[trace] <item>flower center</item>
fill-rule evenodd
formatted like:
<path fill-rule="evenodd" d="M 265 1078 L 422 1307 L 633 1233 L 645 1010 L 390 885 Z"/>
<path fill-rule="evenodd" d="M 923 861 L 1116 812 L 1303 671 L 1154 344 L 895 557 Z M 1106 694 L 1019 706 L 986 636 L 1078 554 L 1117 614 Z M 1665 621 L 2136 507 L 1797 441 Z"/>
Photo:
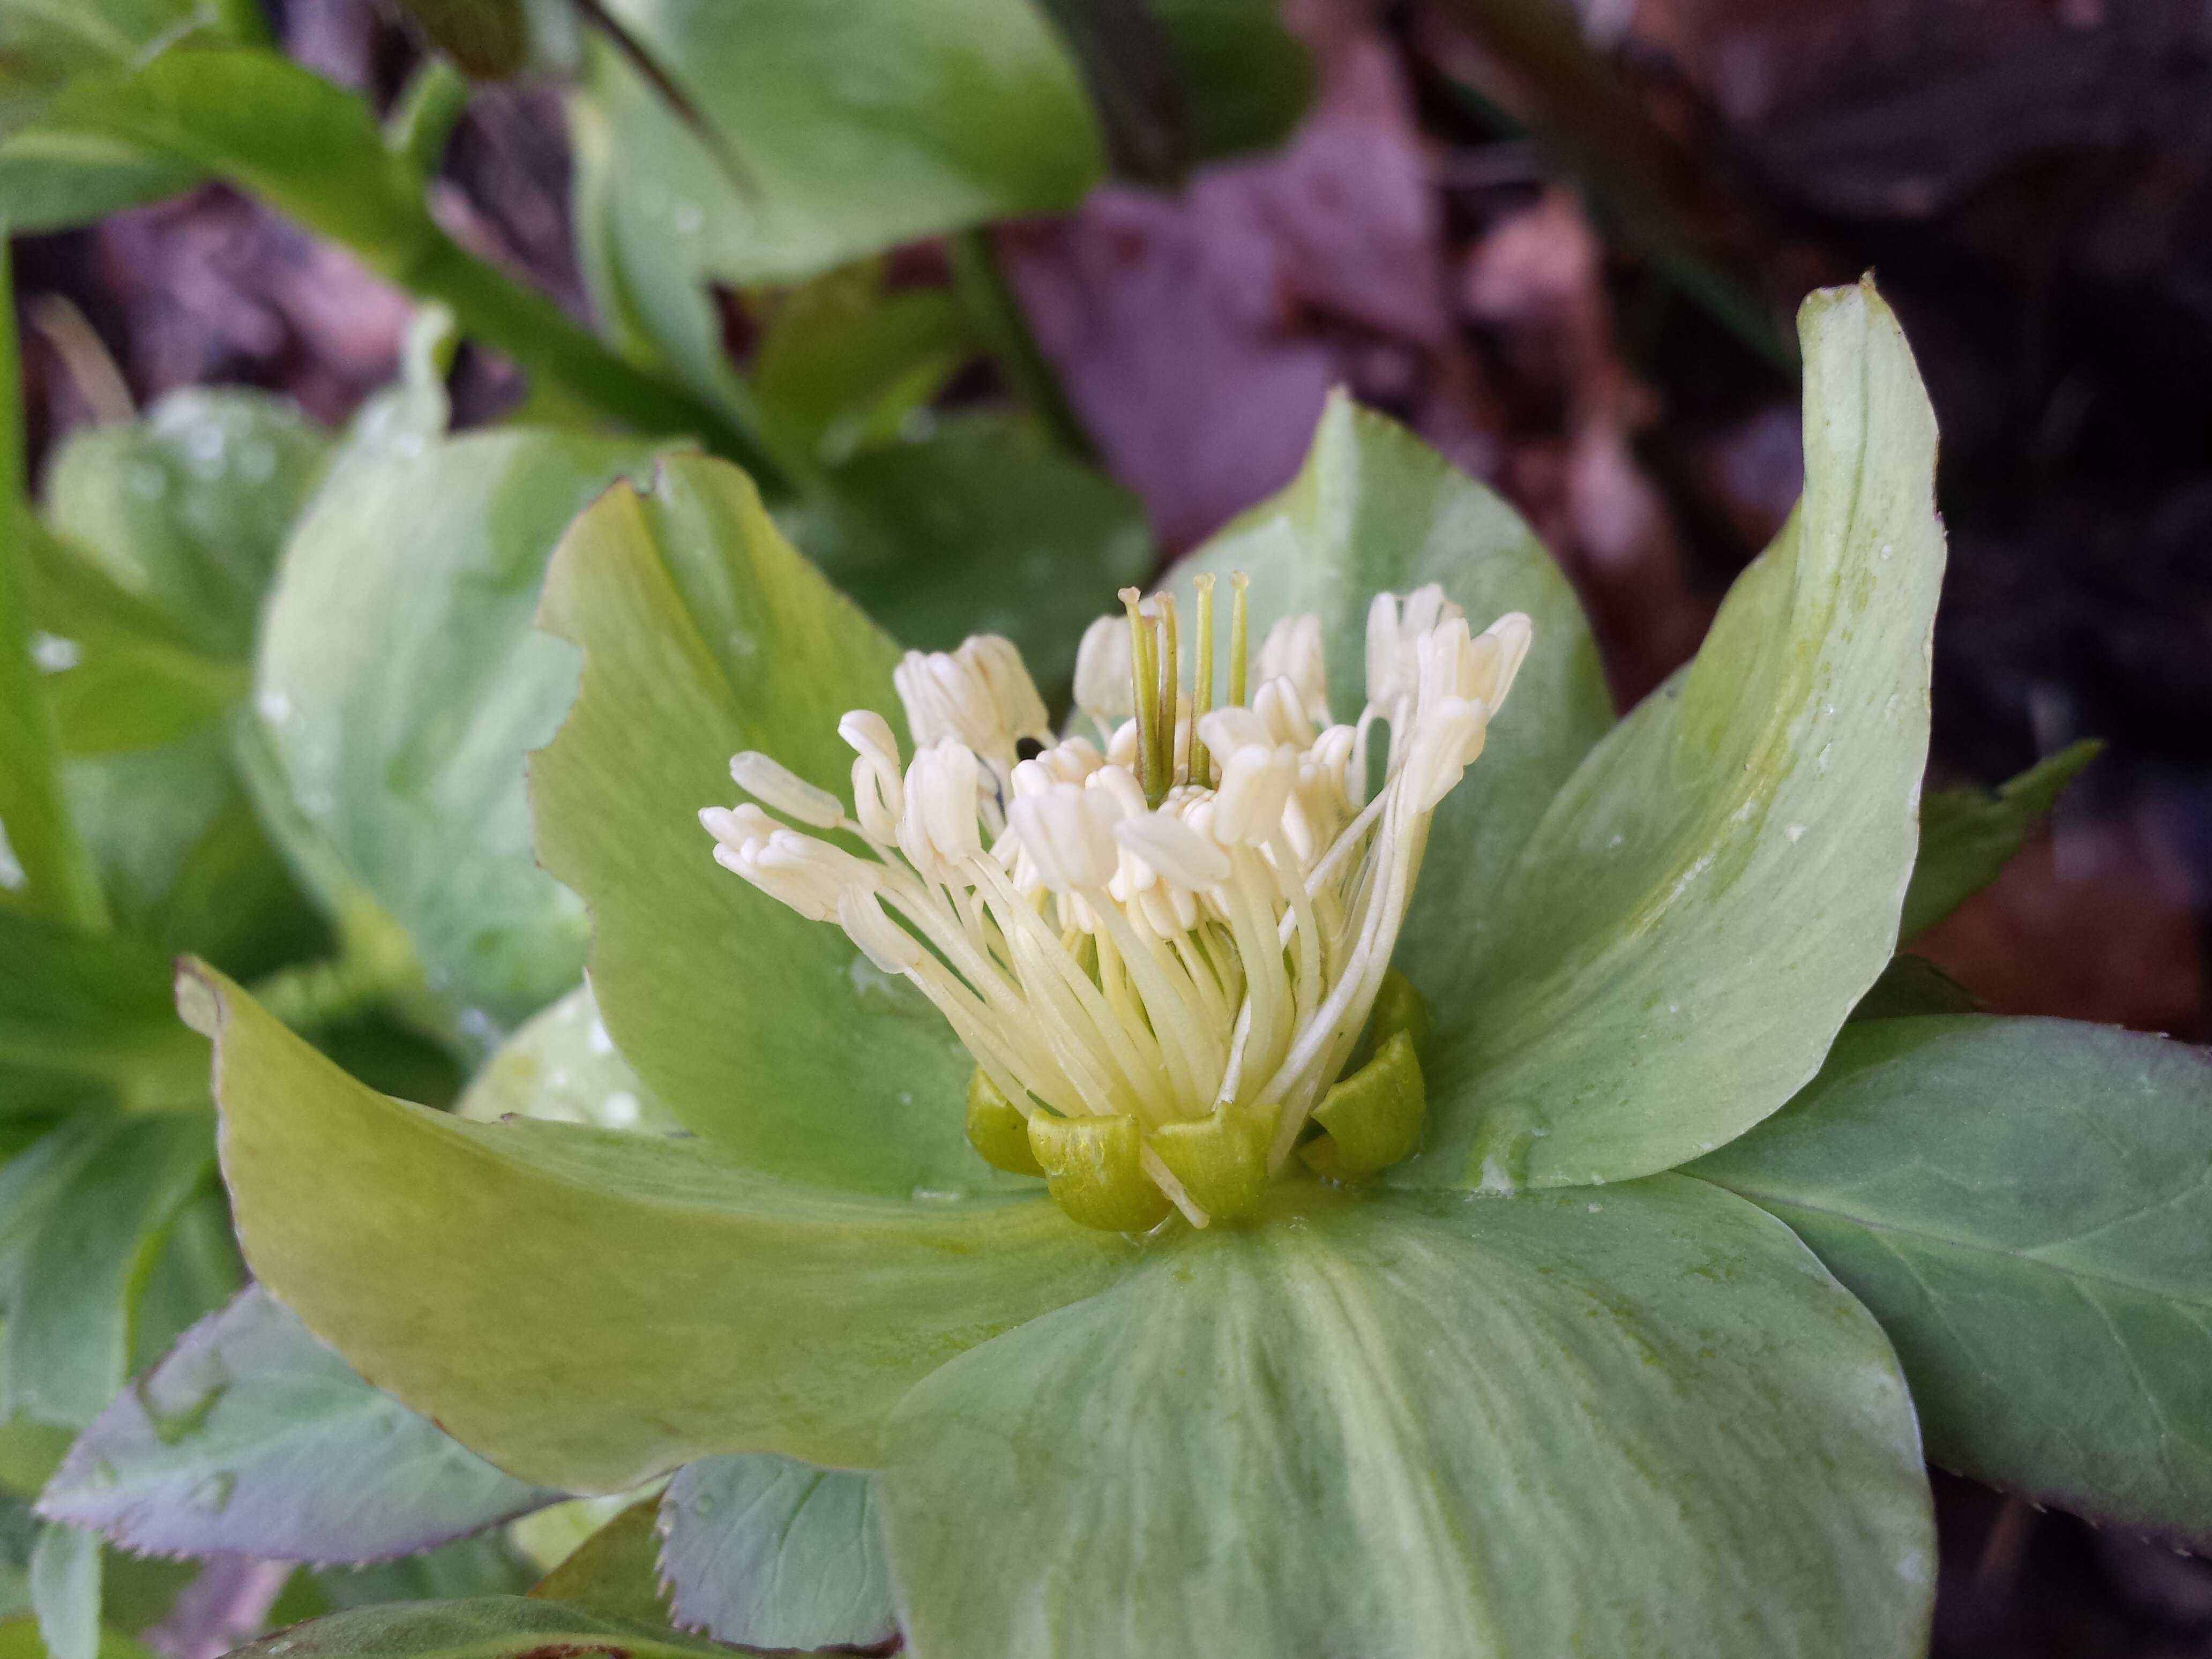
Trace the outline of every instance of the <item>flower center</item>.
<path fill-rule="evenodd" d="M 1101 741 L 1056 734 L 1017 649 L 1006 639 L 976 635 L 950 653 L 908 653 L 893 676 L 915 747 L 904 765 L 889 723 L 871 710 L 848 713 L 838 729 L 854 751 L 851 807 L 757 751 L 734 757 L 731 774 L 751 802 L 701 812 L 720 863 L 804 915 L 838 924 L 879 969 L 910 979 L 941 1012 L 978 1062 L 966 1109 L 970 1140 L 996 1166 L 1047 1177 L 1054 1197 L 1079 1222 L 1118 1231 L 1145 1231 L 1178 1209 L 1193 1224 L 1252 1213 L 1292 1156 L 1330 1179 L 1370 1174 L 1412 1152 L 1421 1126 L 1418 996 L 1389 969 L 1436 807 L 1478 755 L 1531 641 L 1528 617 L 1513 612 L 1476 636 L 1437 586 L 1375 599 L 1367 621 L 1365 704 L 1355 725 L 1332 722 L 1317 617 L 1279 621 L 1248 662 L 1245 578 L 1232 577 L 1225 703 L 1214 707 L 1214 580 L 1198 577 L 1191 686 L 1182 684 L 1174 598 L 1123 590 L 1124 615 L 1094 623 L 1079 653 L 1075 702 Z M 1370 793 L 1379 726 L 1387 736 L 1380 786 Z"/>

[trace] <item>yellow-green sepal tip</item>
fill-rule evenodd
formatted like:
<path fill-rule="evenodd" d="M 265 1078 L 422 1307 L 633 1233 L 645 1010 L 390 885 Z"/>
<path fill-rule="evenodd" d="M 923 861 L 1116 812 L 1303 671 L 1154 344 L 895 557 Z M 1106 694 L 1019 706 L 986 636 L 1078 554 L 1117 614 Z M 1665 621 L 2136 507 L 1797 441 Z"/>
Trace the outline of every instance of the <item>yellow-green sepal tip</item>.
<path fill-rule="evenodd" d="M 980 1066 L 973 1073 L 966 1093 L 965 1125 L 968 1139 L 980 1156 L 994 1168 L 1018 1175 L 1042 1177 L 1046 1173 L 1031 1150 L 1027 1118 Z"/>
<path fill-rule="evenodd" d="M 1244 1218 L 1259 1212 L 1267 1182 L 1267 1155 L 1278 1115 L 1273 1107 L 1219 1105 L 1206 1118 L 1166 1124 L 1153 1131 L 1149 1140 L 1155 1153 L 1182 1187 L 1191 1201 L 1216 1220 Z"/>
<path fill-rule="evenodd" d="M 1380 1044 L 1370 1062 L 1331 1087 L 1313 1115 L 1324 1133 L 1299 1149 L 1305 1164 L 1325 1179 L 1340 1180 L 1376 1173 L 1411 1154 L 1419 1145 L 1425 1111 L 1425 1085 L 1411 1033 L 1401 1029 Z"/>
<path fill-rule="evenodd" d="M 1069 1218 L 1084 1225 L 1110 1231 L 1137 1232 L 1147 1231 L 1166 1217 L 1170 1202 L 1145 1173 L 1139 1162 L 1144 1142 L 1139 1124 L 1131 1115 L 1062 1117 L 1042 1110 L 1029 1117 L 1027 1129 L 1030 1147 L 1047 1176 L 1050 1194 Z"/>

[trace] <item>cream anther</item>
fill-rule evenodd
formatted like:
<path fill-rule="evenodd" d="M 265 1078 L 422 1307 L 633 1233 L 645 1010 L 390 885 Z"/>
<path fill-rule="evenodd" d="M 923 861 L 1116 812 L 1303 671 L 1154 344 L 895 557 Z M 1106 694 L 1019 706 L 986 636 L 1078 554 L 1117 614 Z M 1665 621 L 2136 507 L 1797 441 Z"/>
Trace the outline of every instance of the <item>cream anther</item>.
<path fill-rule="evenodd" d="M 1072 783 L 1054 782 L 1038 793 L 1018 796 L 1010 812 L 1011 825 L 1045 886 L 1057 894 L 1102 888 L 1115 876 L 1119 858 L 1114 831 L 1116 807 L 1108 796 Z"/>
<path fill-rule="evenodd" d="M 1273 741 L 1302 750 L 1311 744 L 1316 734 L 1315 725 L 1307 716 L 1297 690 L 1288 678 L 1279 677 L 1262 681 L 1254 699 L 1254 710 L 1267 730 Z"/>
<path fill-rule="evenodd" d="M 1417 811 L 1430 811 L 1458 783 L 1467 766 L 1478 757 L 1485 743 L 1489 711 L 1484 702 L 1446 696 L 1431 705 L 1424 702 L 1404 767 L 1407 786 Z"/>
<path fill-rule="evenodd" d="M 801 779 L 769 757 L 757 751 L 744 751 L 731 757 L 730 774 L 738 787 L 769 807 L 817 828 L 835 828 L 845 817 L 842 805 L 834 795 Z"/>
<path fill-rule="evenodd" d="M 1164 810 L 1122 818 L 1112 827 L 1116 840 L 1170 883 L 1195 893 L 1212 889 L 1229 879 L 1231 869 L 1230 859 L 1218 844 L 1198 833 L 1172 811 Z"/>
<path fill-rule="evenodd" d="M 1254 744 L 1237 749 L 1224 757 L 1212 823 L 1213 836 L 1224 844 L 1263 844 L 1280 825 L 1282 812 L 1297 775 L 1297 752 L 1285 745 L 1273 748 Z"/>
<path fill-rule="evenodd" d="M 1281 618 L 1271 627 L 1257 653 L 1256 675 L 1263 683 L 1279 679 L 1287 680 L 1304 719 L 1313 726 L 1329 725 L 1325 658 L 1320 617 L 1310 614 Z"/>
<path fill-rule="evenodd" d="M 1401 599 L 1387 593 L 1378 593 L 1371 605 L 1367 621 L 1365 643 L 1367 697 L 1370 708 L 1387 714 L 1396 702 L 1417 690 L 1417 652 L 1419 641 L 1444 620 L 1464 616 L 1460 607 L 1445 600 L 1440 586 L 1431 583 Z"/>
<path fill-rule="evenodd" d="M 1074 703 L 1106 733 L 1133 714 L 1129 633 L 1125 617 L 1117 615 L 1100 617 L 1087 628 L 1079 647 L 1073 687 Z"/>
<path fill-rule="evenodd" d="M 893 680 L 917 747 L 951 738 L 969 747 L 1001 778 L 1013 765 L 1015 743 L 1024 736 L 1047 742 L 1052 736 L 1042 701 L 1012 643 L 995 635 L 975 635 L 951 653 L 908 652 L 894 671 Z"/>
<path fill-rule="evenodd" d="M 976 756 L 966 745 L 945 738 L 917 750 L 906 775 L 904 810 L 897 825 L 896 842 L 910 863 L 931 879 L 942 879 L 951 868 L 980 854 L 981 844 L 977 811 L 981 772 Z"/>

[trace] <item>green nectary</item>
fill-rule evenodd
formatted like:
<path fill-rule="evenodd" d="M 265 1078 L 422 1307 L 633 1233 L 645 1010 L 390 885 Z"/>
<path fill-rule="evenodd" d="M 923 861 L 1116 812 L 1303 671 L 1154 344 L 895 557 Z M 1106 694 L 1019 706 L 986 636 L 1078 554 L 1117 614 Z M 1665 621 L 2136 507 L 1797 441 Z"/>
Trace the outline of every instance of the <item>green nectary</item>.
<path fill-rule="evenodd" d="M 1249 1182 L 1257 1126 L 1226 1112 L 1152 1126 L 1158 1155 L 1254 1225 L 1166 1224 L 1143 1239 L 1072 1224 L 1074 1188 L 1118 1231 L 1164 1218 L 1158 1183 L 1133 1184 L 1133 1118 L 1066 1118 L 1025 1139 L 1061 1206 L 1021 1165 L 1006 1091 L 970 1088 L 975 1062 L 901 971 L 709 865 L 693 813 L 723 793 L 730 756 L 760 750 L 817 791 L 844 784 L 839 718 L 860 708 L 908 737 L 891 682 L 897 649 L 789 550 L 734 468 L 675 456 L 646 492 L 617 486 L 579 519 L 553 563 L 540 623 L 581 648 L 578 700 L 531 774 L 539 854 L 592 913 L 591 981 L 609 1033 L 688 1139 L 547 1123 L 469 1123 L 374 1095 L 312 1053 L 218 975 L 195 969 L 186 1005 L 218 1041 L 224 1163 L 247 1255 L 262 1280 L 368 1376 L 515 1475 L 572 1490 L 615 1490 L 708 1454 L 767 1451 L 873 1474 L 899 1623 L 921 1659 L 1638 1655 L 1911 1659 L 1927 1639 L 1935 1540 L 1912 1403 L 1884 1333 L 1779 1219 L 1717 1184 L 1668 1171 L 1771 1115 L 1805 1085 L 1894 947 L 1927 740 L 1928 646 L 1943 550 L 1931 503 L 1934 423 L 1896 322 L 1869 287 L 1817 295 L 1805 307 L 1807 495 L 1788 532 L 1736 586 L 1697 661 L 1616 727 L 1571 593 L 1511 513 L 1388 422 L 1334 403 L 1300 479 L 1199 551 L 1182 576 L 1249 570 L 1252 629 L 1310 613 L 1330 681 L 1358 684 L 1370 597 L 1436 583 L 1471 617 L 1526 614 L 1534 643 L 1481 762 L 1436 812 L 1395 963 L 1427 1006 L 1382 992 L 1370 1043 L 1331 1069 L 1310 1159 L 1340 1178 Z"/>

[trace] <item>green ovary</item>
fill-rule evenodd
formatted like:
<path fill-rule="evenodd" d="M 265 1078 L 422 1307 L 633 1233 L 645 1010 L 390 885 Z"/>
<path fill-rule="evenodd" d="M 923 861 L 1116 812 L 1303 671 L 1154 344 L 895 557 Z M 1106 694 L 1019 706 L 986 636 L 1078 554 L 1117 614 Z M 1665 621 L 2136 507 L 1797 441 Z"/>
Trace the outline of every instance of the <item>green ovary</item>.
<path fill-rule="evenodd" d="M 1079 1224 L 1109 1231 L 1141 1232 L 1159 1224 L 1175 1206 L 1163 1187 L 1172 1183 L 1195 1209 L 1213 1221 L 1246 1221 L 1261 1214 L 1270 1182 L 1267 1157 L 1279 1114 L 1272 1107 L 1224 1103 L 1206 1116 L 1146 1128 L 1133 1115 L 1067 1117 L 1034 1105 L 1026 1115 L 978 1067 L 968 1087 L 966 1123 L 968 1136 L 977 1152 L 997 1169 L 1045 1178 L 1052 1198 Z M 1416 1150 L 1425 1119 L 1425 1091 L 1415 1042 L 1430 1029 L 1425 1006 L 1410 981 L 1394 971 L 1385 980 L 1356 1057 L 1366 1056 L 1327 1091 L 1297 1151 L 1310 1175 L 1336 1183 L 1353 1182 L 1378 1173 Z"/>

